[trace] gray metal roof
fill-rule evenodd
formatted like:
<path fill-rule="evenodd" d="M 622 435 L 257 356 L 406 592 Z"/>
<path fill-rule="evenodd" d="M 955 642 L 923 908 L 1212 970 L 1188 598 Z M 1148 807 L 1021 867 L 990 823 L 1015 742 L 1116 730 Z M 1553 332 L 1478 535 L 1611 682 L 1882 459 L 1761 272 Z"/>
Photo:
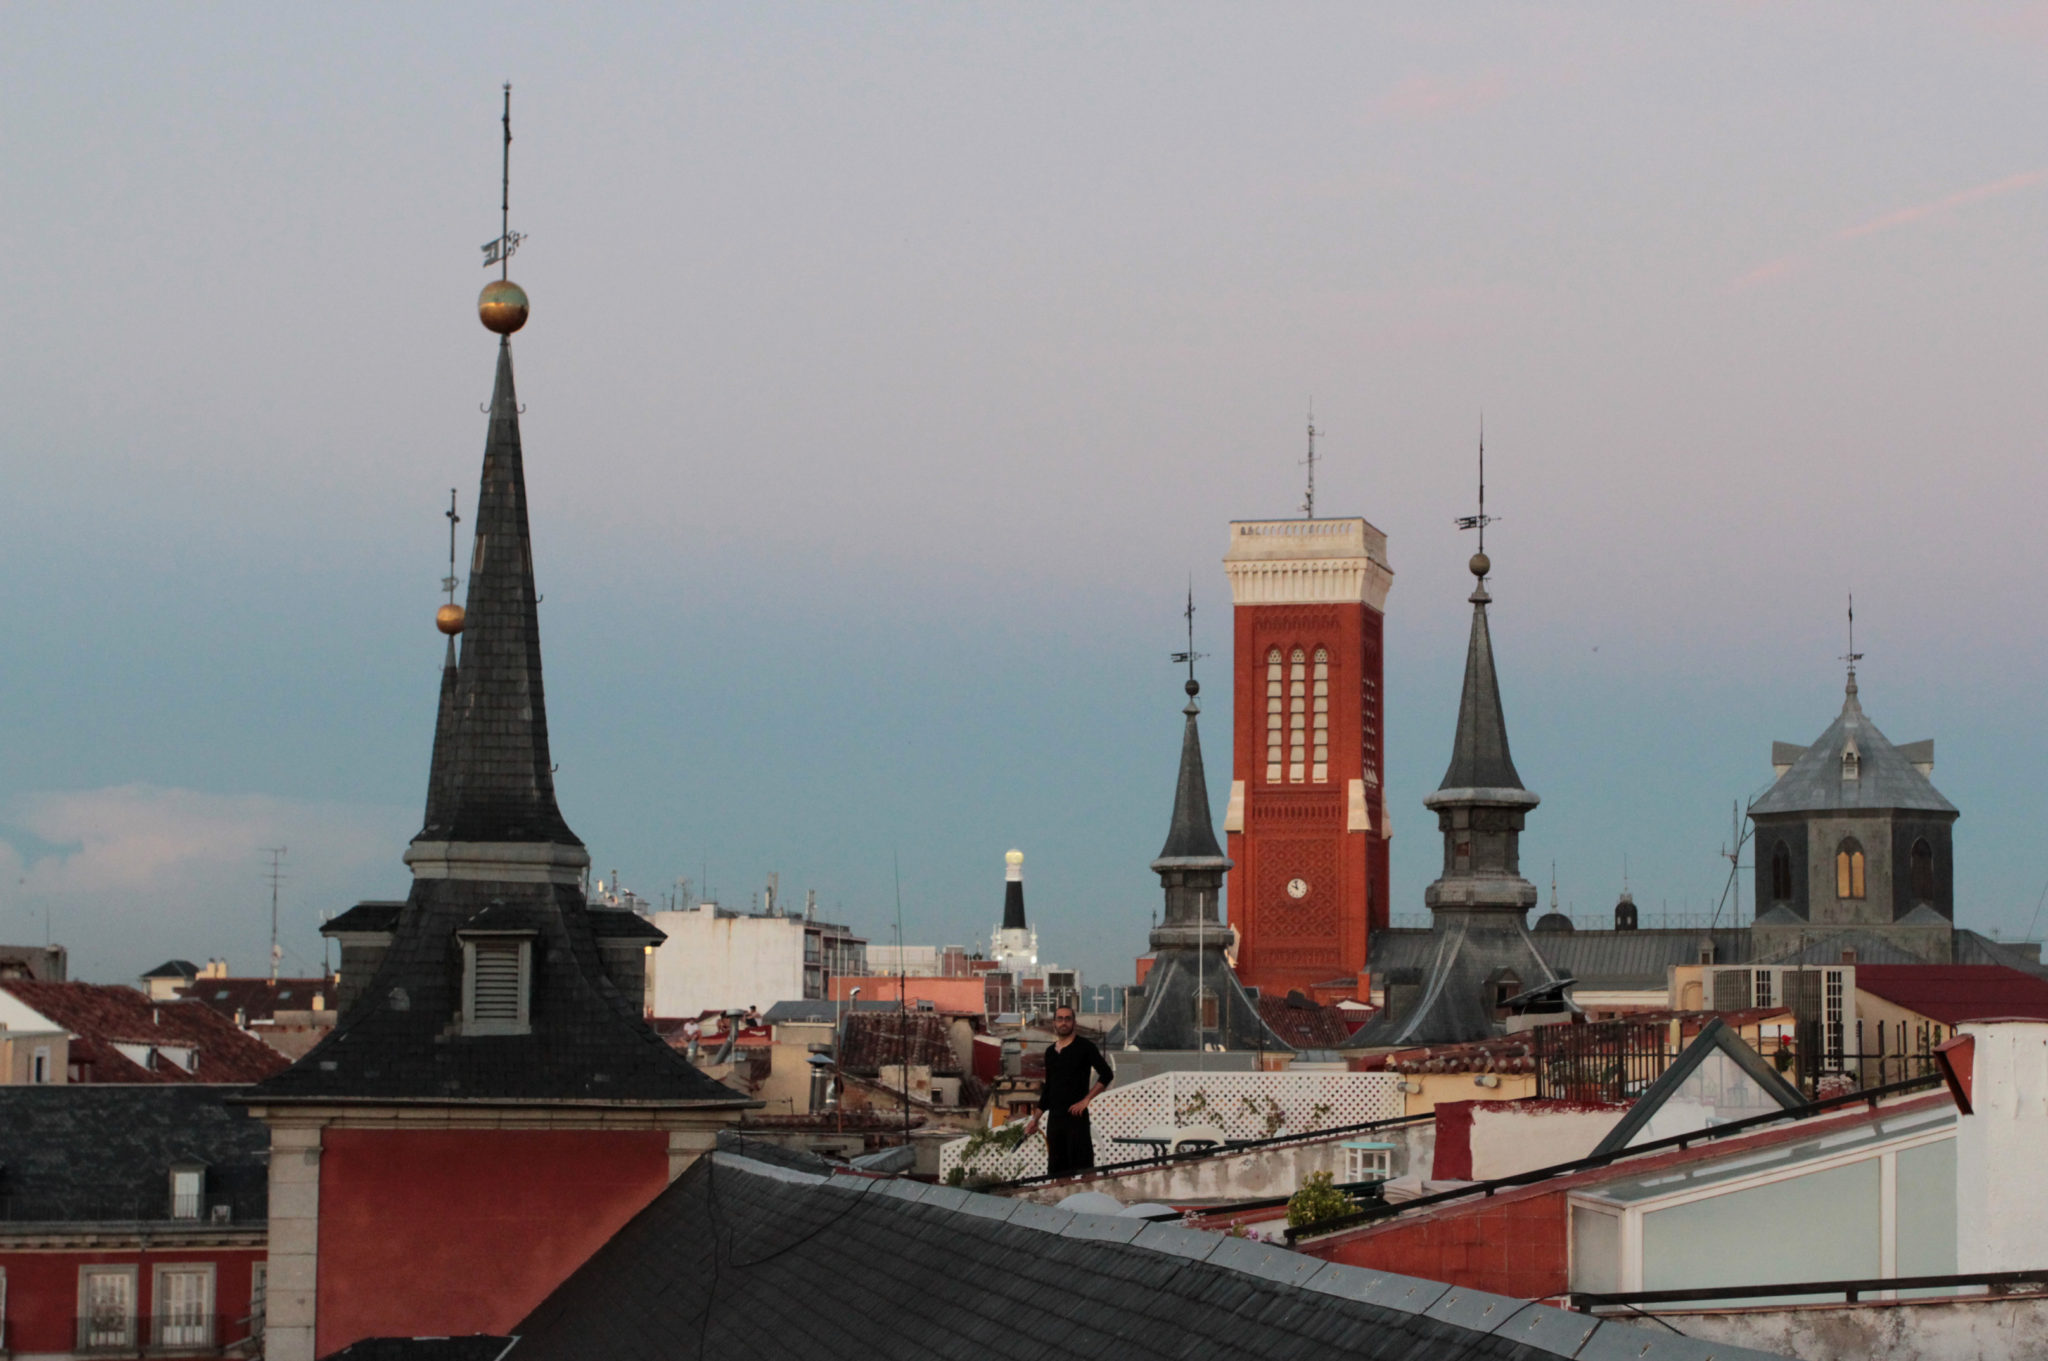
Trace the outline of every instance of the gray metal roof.
<path fill-rule="evenodd" d="M 978 1358 L 982 1361 L 1101 1356 L 1133 1361 L 1227 1355 L 1253 1361 L 1331 1361 L 1335 1358 L 1540 1358 L 1589 1355 L 1663 1356 L 1741 1361 L 1761 1354 L 1626 1322 L 1581 1318 L 1541 1305 L 1320 1260 L 1277 1245 L 1111 1215 L 1095 1215 L 903 1180 L 801 1170 L 785 1157 L 772 1164 L 722 1149 L 694 1165 L 517 1326 L 519 1361 L 695 1357 Z"/>
<path fill-rule="evenodd" d="M 1847 684 L 1843 709 L 1827 730 L 1792 763 L 1791 767 L 1749 810 L 1751 817 L 1817 811 L 1900 809 L 1956 814 L 1957 809 L 1938 792 L 1916 766 L 1913 757 L 1932 761 L 1932 741 L 1909 744 L 1904 752 L 1885 737 L 1861 710 L 1853 672 Z M 1857 779 L 1844 778 L 1844 755 L 1853 742 L 1857 756 Z M 1790 755 L 1795 748 L 1785 743 L 1776 743 L 1773 756 Z"/>
<path fill-rule="evenodd" d="M 1471 597 L 1474 608 L 1452 759 L 1439 788 L 1444 789 L 1524 789 L 1512 762 L 1492 650 L 1486 610 L 1489 597 L 1481 583 Z"/>
<path fill-rule="evenodd" d="M 1174 807 L 1168 835 L 1157 860 L 1166 862 L 1223 861 L 1223 852 L 1215 837 L 1200 744 L 1197 719 L 1199 708 L 1194 698 L 1196 682 L 1189 680 L 1190 698 L 1183 711 L 1185 718 L 1182 753 L 1178 772 Z"/>

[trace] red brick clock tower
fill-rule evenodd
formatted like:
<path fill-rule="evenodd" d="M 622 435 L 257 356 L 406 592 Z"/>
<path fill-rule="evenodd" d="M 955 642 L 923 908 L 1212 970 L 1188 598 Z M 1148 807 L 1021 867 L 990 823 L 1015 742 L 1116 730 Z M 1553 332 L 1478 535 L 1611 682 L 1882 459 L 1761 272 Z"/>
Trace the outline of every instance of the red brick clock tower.
<path fill-rule="evenodd" d="M 1385 535 L 1361 518 L 1233 522 L 1224 564 L 1233 594 L 1235 676 L 1232 786 L 1225 823 L 1232 869 L 1228 886 L 1228 919 L 1239 935 L 1237 971 L 1243 981 L 1273 996 L 1295 988 L 1331 1000 L 1359 988 L 1370 931 L 1388 926 L 1388 826 L 1382 782 L 1382 619 L 1393 570 L 1387 565 Z"/>

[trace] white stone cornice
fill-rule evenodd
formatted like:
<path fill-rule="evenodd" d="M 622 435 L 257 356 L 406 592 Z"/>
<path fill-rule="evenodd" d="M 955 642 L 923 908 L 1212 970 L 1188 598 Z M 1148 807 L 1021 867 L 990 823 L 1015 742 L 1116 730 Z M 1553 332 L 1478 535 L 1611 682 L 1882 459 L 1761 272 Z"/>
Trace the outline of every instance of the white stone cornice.
<path fill-rule="evenodd" d="M 580 884 L 591 860 L 586 848 L 549 842 L 455 842 L 422 840 L 411 843 L 403 857 L 417 878 L 549 883 L 574 886 Z"/>
<path fill-rule="evenodd" d="M 1232 521 L 1231 541 L 1223 561 L 1236 604 L 1363 603 L 1382 611 L 1394 575 L 1386 560 L 1386 536 L 1361 518 L 1329 520 Z"/>

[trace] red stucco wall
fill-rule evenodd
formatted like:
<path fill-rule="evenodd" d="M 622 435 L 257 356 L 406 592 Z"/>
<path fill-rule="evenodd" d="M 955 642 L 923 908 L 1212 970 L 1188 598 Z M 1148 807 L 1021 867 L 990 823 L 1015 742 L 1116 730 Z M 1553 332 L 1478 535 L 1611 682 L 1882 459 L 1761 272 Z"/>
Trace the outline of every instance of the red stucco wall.
<path fill-rule="evenodd" d="M 505 1333 L 667 1185 L 667 1134 L 657 1131 L 419 1131 L 329 1130 L 322 1141 L 316 1350 L 323 1356 L 365 1336 Z"/>
<path fill-rule="evenodd" d="M 137 1311 L 145 1321 L 154 1307 L 154 1268 L 179 1263 L 213 1263 L 215 1268 L 216 1337 L 230 1341 L 247 1336 L 253 1266 L 265 1260 L 265 1249 L 212 1248 L 176 1251 L 146 1251 L 131 1249 L 101 1251 L 0 1251 L 0 1270 L 4 1270 L 6 1285 L 4 1347 L 11 1353 L 74 1351 L 79 1309 L 79 1269 L 85 1265 L 137 1266 Z"/>
<path fill-rule="evenodd" d="M 1449 1212 L 1397 1221 L 1387 1227 L 1322 1244 L 1309 1242 L 1300 1249 L 1309 1255 L 1357 1266 L 1386 1270 L 1522 1298 L 1542 1298 L 1563 1293 L 1568 1287 L 1567 1210 L 1565 1192 L 1557 1191 L 1495 1200 Z"/>

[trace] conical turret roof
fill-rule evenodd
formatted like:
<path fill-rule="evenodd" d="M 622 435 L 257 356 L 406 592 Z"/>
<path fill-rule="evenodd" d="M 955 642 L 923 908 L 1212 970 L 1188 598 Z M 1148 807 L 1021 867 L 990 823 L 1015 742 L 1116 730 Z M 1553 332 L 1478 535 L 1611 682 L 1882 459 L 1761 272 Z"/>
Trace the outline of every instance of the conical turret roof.
<path fill-rule="evenodd" d="M 501 339 L 477 511 L 461 658 L 454 699 L 454 727 L 446 770 L 445 800 L 420 835 L 423 840 L 462 842 L 544 842 L 581 846 L 558 810 L 552 778 L 518 410 L 509 341 Z"/>
<path fill-rule="evenodd" d="M 1172 818 L 1167 839 L 1153 867 L 1167 862 L 1223 861 L 1224 855 L 1214 833 L 1197 722 L 1199 708 L 1191 692 L 1189 701 L 1183 711 L 1185 718 L 1183 743 Z"/>
<path fill-rule="evenodd" d="M 1439 790 L 1524 788 L 1512 762 L 1488 627 L 1487 608 L 1490 598 L 1482 583 L 1471 596 L 1474 609 L 1452 759 Z"/>

